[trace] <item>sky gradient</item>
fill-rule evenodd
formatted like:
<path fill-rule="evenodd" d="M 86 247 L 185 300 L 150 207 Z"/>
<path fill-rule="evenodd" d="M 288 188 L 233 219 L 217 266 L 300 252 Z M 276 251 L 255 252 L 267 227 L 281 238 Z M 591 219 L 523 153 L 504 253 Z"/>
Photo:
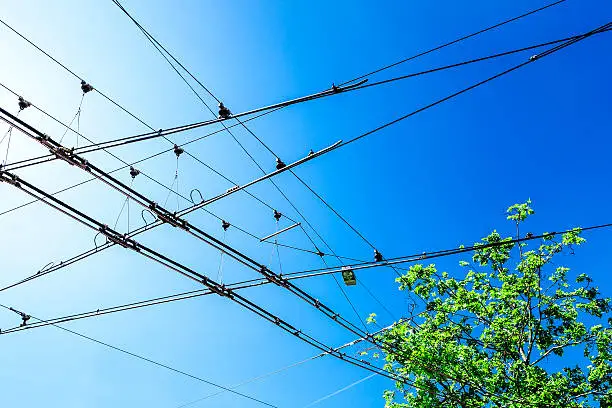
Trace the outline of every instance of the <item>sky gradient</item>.
<path fill-rule="evenodd" d="M 496 229 L 507 236 L 514 231 L 503 212 L 511 204 L 532 198 L 536 214 L 525 227 L 535 233 L 612 222 L 610 185 L 612 34 L 604 32 L 466 94 L 297 168 L 296 173 L 305 180 L 388 258 L 469 244 Z M 393 2 L 382 8 L 367 2 L 125 1 L 124 6 L 235 113 L 309 94 L 545 4 L 541 1 Z M 108 0 L 84 3 L 75 0 L 15 2 L 0 0 L 0 18 L 156 129 L 210 119 L 210 115 L 128 19 Z M 316 350 L 226 300 L 210 296 L 68 323 L 64 326 L 227 387 L 318 354 Z M 50 327 L 0 336 L 0 388 L 5 406 L 173 408 L 218 391 L 213 387 Z M 248 123 L 250 128 L 288 164 L 339 140 L 346 140 L 528 59 L 532 51 L 443 72 L 296 105 Z M 46 319 L 199 288 L 195 283 L 130 252 L 114 248 L 57 272 L 0 294 L 0 302 Z M 586 32 L 612 20 L 612 3 L 601 0 L 569 0 L 558 6 L 377 75 L 374 81 Z M 36 204 L 0 217 L 0 286 L 92 247 L 95 234 L 50 208 Z M 0 82 L 64 122 L 72 120 L 81 99 L 80 82 L 1 25 Z M 282 407 L 304 407 L 370 375 L 366 372 L 326 356 L 242 387 L 240 391 Z M 274 180 L 337 254 L 371 261 L 373 250 L 286 172 Z M 269 286 L 245 290 L 244 295 L 334 346 L 355 338 L 279 288 Z M 149 130 L 94 92 L 85 96 L 78 125 L 83 134 L 98 142 Z M 219 133 L 187 147 L 187 151 L 240 184 L 262 175 L 227 133 Z M 138 239 L 215 278 L 219 277 L 220 253 L 166 225 Z M 261 238 L 277 230 L 272 211 L 243 193 L 212 204 L 208 210 Z M 604 294 L 611 296 L 609 254 L 612 231 L 586 233 L 587 245 L 565 260 L 575 273 L 589 272 Z M 91 183 L 59 197 L 113 226 L 124 198 L 101 183 Z M 262 244 L 231 227 L 224 236 L 219 220 L 201 211 L 189 217 L 192 222 L 278 271 L 279 261 L 274 245 Z M 321 407 L 383 407 L 382 391 L 394 386 L 388 379 L 373 377 L 314 405 Z M 232 186 L 189 157 L 181 156 L 178 163 L 178 191 L 186 197 L 196 187 L 206 199 Z M 398 291 L 392 270 L 381 268 L 358 273 L 358 278 L 396 317 L 407 314 L 406 297 Z M 21 177 L 50 192 L 85 179 L 87 175 L 59 161 L 19 171 Z M 357 318 L 331 276 L 298 281 L 302 287 L 357 324 Z M 362 320 L 375 311 L 382 326 L 395 321 L 360 285 L 344 288 Z M 173 183 L 178 159 L 170 152 L 137 166 L 167 186 Z M 321 267 L 319 256 L 280 247 L 280 266 L 284 273 Z M 235 135 L 266 171 L 274 170 L 274 157 L 246 131 L 236 128 Z M 44 148 L 13 131 L 8 162 L 44 154 Z M 130 162 L 172 146 L 157 140 L 114 149 L 120 157 Z M 301 218 L 267 181 L 249 190 L 295 220 Z M 251 408 L 262 405 L 227 392 L 190 406 Z M 64 129 L 32 108 L 18 116 L 58 140 Z M 26 194 L 0 184 L 0 212 L 30 200 Z M 232 282 L 257 276 L 234 262 L 223 259 L 222 281 Z M 132 186 L 162 204 L 168 191 L 141 176 Z M 280 237 L 281 243 L 312 250 L 312 242 L 297 228 Z M 122 165 L 102 152 L 89 158 L 107 171 Z M 17 98 L 0 88 L 0 106 L 15 114 Z M 0 310 L 0 329 L 20 324 L 17 314 Z M 142 225 L 141 210 L 130 204 L 130 229 Z M 212 130 L 207 128 L 176 135 L 177 143 L 193 139 Z M 460 256 L 437 261 L 441 269 L 456 271 Z M 171 211 L 189 204 L 171 195 L 166 204 Z M 68 132 L 63 144 L 75 146 L 77 137 Z M 129 224 L 124 211 L 117 228 L 125 231 Z M 308 232 L 325 252 L 325 247 L 305 223 Z M 118 173 L 121 180 L 130 183 L 128 170 Z M 7 142 L 0 145 L 3 161 Z M 280 228 L 292 223 L 283 217 Z"/>

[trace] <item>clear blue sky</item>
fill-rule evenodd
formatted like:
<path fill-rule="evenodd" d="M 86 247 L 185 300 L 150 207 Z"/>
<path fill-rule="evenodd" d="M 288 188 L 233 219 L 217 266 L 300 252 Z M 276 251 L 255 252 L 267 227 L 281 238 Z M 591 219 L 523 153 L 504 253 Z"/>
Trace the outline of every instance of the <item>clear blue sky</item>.
<path fill-rule="evenodd" d="M 532 197 L 537 215 L 527 226 L 534 232 L 612 222 L 610 188 L 612 33 L 588 40 L 354 144 L 306 164 L 296 171 L 389 257 L 471 243 L 495 228 L 508 234 L 513 232 L 503 213 L 508 205 Z M 310 93 L 545 4 L 541 1 L 396 2 L 380 7 L 367 2 L 129 1 L 123 4 L 236 113 Z M 0 1 L 0 17 L 157 129 L 211 118 L 187 88 L 111 1 Z M 316 354 L 315 350 L 225 300 L 211 296 L 70 323 L 65 326 L 229 387 Z M 0 388 L 4 406 L 173 408 L 216 391 L 211 387 L 49 327 L 0 336 Z M 528 58 L 530 52 L 381 87 L 297 105 L 252 122 L 250 127 L 288 163 L 340 139 L 348 139 Z M 0 294 L 0 301 L 44 319 L 197 288 L 193 282 L 131 253 L 115 248 L 56 273 Z M 581 33 L 612 20 L 612 3 L 602 0 L 568 0 L 562 5 L 379 75 L 384 78 Z M 0 285 L 29 275 L 51 261 L 58 261 L 92 247 L 93 232 L 39 203 L 0 218 Z M 5 28 L 0 26 L 0 81 L 66 123 L 71 119 L 82 95 L 77 81 Z M 301 407 L 369 375 L 328 356 L 238 389 L 282 407 Z M 287 173 L 276 180 L 338 254 L 371 260 L 373 251 Z M 245 295 L 333 345 L 354 339 L 280 289 L 269 287 L 246 290 Z M 147 130 L 94 92 L 85 96 L 79 130 L 97 142 Z M 139 240 L 216 278 L 220 255 L 168 226 L 142 236 Z M 260 175 L 227 134 L 222 133 L 188 147 L 190 152 L 243 184 Z M 210 206 L 210 210 L 261 237 L 276 229 L 271 211 L 240 193 Z M 589 272 L 609 296 L 611 231 L 588 233 L 588 245 L 566 260 L 577 272 Z M 123 197 L 100 184 L 93 183 L 60 196 L 112 226 L 121 206 Z M 315 406 L 382 407 L 381 391 L 393 387 L 389 380 L 374 377 Z M 186 196 L 195 187 L 207 198 L 230 186 L 184 155 L 179 164 L 179 191 Z M 50 192 L 84 179 L 85 175 L 62 162 L 21 171 L 19 175 Z M 373 269 L 357 275 L 397 316 L 406 313 L 404 296 L 397 290 L 392 270 Z M 330 276 L 298 283 L 355 322 L 354 314 Z M 278 270 L 278 260 L 272 249 L 230 228 L 226 241 Z M 382 325 L 393 322 L 360 285 L 346 289 L 362 318 L 375 311 Z M 168 153 L 139 167 L 164 183 L 172 183 L 177 159 Z M 285 272 L 321 267 L 318 257 L 281 248 L 282 267 Z M 8 162 L 46 153 L 39 145 L 14 132 Z M 168 147 L 162 141 L 153 141 L 115 150 L 125 160 L 135 160 Z M 192 406 L 197 407 L 257 407 L 256 403 L 225 393 Z M 235 133 L 267 170 L 273 170 L 275 159 L 243 130 Z M 19 116 L 58 139 L 63 129 L 31 108 Z M 268 182 L 251 190 L 283 212 L 298 217 Z M 0 212 L 28 200 L 22 192 L 0 185 Z M 235 263 L 224 260 L 223 280 L 229 282 L 255 276 Z M 202 212 L 189 218 L 218 237 L 224 237 L 218 221 Z M 133 187 L 163 203 L 165 191 L 140 176 Z M 281 237 L 283 243 L 311 249 L 309 241 L 296 229 Z M 120 163 L 99 153 L 91 159 L 109 171 Z M 16 99 L 0 89 L 0 106 L 16 112 Z M 18 315 L 1 311 L 0 328 L 18 325 Z M 131 228 L 140 225 L 140 210 L 131 205 Z M 450 258 L 439 263 L 452 272 L 460 258 Z M 207 132 L 202 129 L 176 137 L 179 142 Z M 74 135 L 66 135 L 64 144 L 75 145 Z M 118 228 L 124 230 L 128 222 L 123 214 Z M 170 198 L 168 206 L 176 209 L 176 199 Z M 126 170 L 120 179 L 130 182 Z"/>

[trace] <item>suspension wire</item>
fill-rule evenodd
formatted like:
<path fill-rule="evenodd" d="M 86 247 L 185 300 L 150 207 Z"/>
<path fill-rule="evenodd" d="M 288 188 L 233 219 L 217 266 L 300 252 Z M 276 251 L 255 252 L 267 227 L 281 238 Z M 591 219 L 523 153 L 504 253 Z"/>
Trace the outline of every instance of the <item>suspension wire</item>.
<path fill-rule="evenodd" d="M 9 123 L 9 128 L 0 141 L 0 146 L 4 139 L 8 136 L 7 146 L 4 160 L 0 165 L 0 169 L 1 169 L 5 168 L 7 163 L 9 151 L 10 149 L 10 144 L 12 136 L 12 131 L 14 127 L 10 124 Z M 18 117 L 20 112 L 21 112 L 21 109 L 19 109 L 16 114 L 15 116 Z"/>
<path fill-rule="evenodd" d="M 527 242 L 576 231 L 576 227 L 559 231 L 536 234 L 528 234 L 523 237 L 503 240 L 491 243 L 479 243 L 469 246 L 461 246 L 409 255 L 393 258 L 382 263 L 370 262 L 355 263 L 347 266 L 353 269 L 364 270 L 386 266 L 383 263 L 391 263 L 400 264 L 411 263 L 457 255 L 502 246 Z M 6 334 L 16 331 L 30 329 L 55 323 L 62 323 L 85 318 L 101 316 L 107 314 L 146 307 L 215 294 L 214 290 L 200 289 L 126 304 L 47 320 L 22 327 L 18 327 L 8 330 L 3 330 L 0 334 Z M 342 269 L 331 267 L 298 271 L 286 274 L 283 279 L 292 280 L 309 279 L 315 277 L 341 273 Z M 234 291 L 271 284 L 270 280 L 263 278 L 254 278 L 224 285 Z M 578 228 L 579 232 L 585 232 L 612 228 L 612 223 L 607 223 Z"/>
<path fill-rule="evenodd" d="M 187 372 L 136 353 L 127 350 L 76 331 L 55 324 L 51 324 L 55 327 L 68 333 L 98 344 L 110 349 L 114 350 L 129 356 L 149 363 L 173 372 L 193 379 L 207 384 L 222 390 L 270 407 L 279 408 L 278 406 L 261 400 L 238 391 L 232 388 L 223 386 L 211 381 Z M 14 310 L 13 308 L 2 304 L 0 304 L 1 307 L 7 310 Z M 27 315 L 38 321 L 44 321 L 30 314 Z"/>
<path fill-rule="evenodd" d="M 105 226 L 93 218 L 57 199 L 50 196 L 40 189 L 12 174 L 3 171 L 3 181 L 7 182 L 17 188 L 32 195 L 40 195 L 45 197 L 44 202 L 54 208 L 67 215 L 86 226 L 95 230 L 99 229 L 109 240 L 120 243 L 127 248 L 135 251 L 179 273 L 196 281 L 200 282 L 219 295 L 227 297 L 265 319 L 274 323 L 282 329 L 325 352 L 327 346 L 311 336 L 305 334 L 283 320 L 231 290 L 214 282 L 197 272 L 145 246 L 123 236 Z M 344 361 L 348 361 L 355 365 L 395 380 L 405 382 L 410 381 L 384 371 L 361 365 L 357 359 L 352 359 L 345 354 L 331 354 Z M 366 337 L 367 341 L 384 348 L 374 339 Z M 358 331 L 341 323 L 342 326 L 355 333 Z M 512 241 L 521 241 L 519 240 L 506 240 L 499 243 L 507 245 Z M 455 382 L 454 375 L 442 374 Z M 550 237 L 552 233 L 547 233 L 539 237 Z M 477 248 L 481 249 L 486 245 L 480 244 Z M 602 228 L 600 226 L 587 228 L 589 229 Z M 336 322 L 339 315 L 334 314 Z M 267 280 L 273 280 L 267 275 Z M 282 282 L 289 282 L 286 278 Z"/>
<path fill-rule="evenodd" d="M 79 121 L 78 126 L 80 129 L 80 116 L 81 110 L 85 95 L 85 93 L 82 93 L 80 101 L 75 114 L 69 123 L 65 128 L 64 132 L 60 138 L 59 143 L 63 143 L 62 142 L 68 131 L 71 127 L 75 120 L 79 117 Z M 77 142 L 76 144 L 78 148 L 78 131 L 76 132 L 77 136 Z"/>
<path fill-rule="evenodd" d="M 220 259 L 219 266 L 217 274 L 217 279 L 222 285 L 223 283 L 223 258 L 224 252 L 219 250 L 220 254 Z M 223 238 L 223 243 L 227 242 L 226 241 L 226 235 L 227 231 L 225 230 L 224 229 Z"/>
<path fill-rule="evenodd" d="M 407 62 L 421 57 L 471 38 L 521 19 L 565 2 L 565 0 L 559 0 L 544 6 L 501 22 L 464 36 L 443 44 L 406 58 L 396 62 L 379 68 L 344 82 L 338 86 L 342 86 L 359 80 Z"/>
<path fill-rule="evenodd" d="M 116 229 L 120 218 L 127 204 L 128 210 L 127 214 L 128 218 L 128 234 L 129 232 L 129 197 L 125 197 L 123 201 L 122 205 L 115 222 L 113 228 L 114 229 Z M 133 178 L 130 184 L 130 188 L 132 188 L 134 180 Z"/>
<path fill-rule="evenodd" d="M 168 56 L 176 63 L 210 95 L 221 105 L 221 101 L 207 88 L 157 40 L 122 6 L 118 0 L 112 0 L 115 5 L 120 8 L 141 31 L 152 45 L 162 56 L 166 61 L 212 115 L 216 116 L 214 112 L 202 97 L 193 87 L 169 59 Z M 261 171 L 265 176 L 266 172 L 262 167 L 244 146 L 223 122 L 221 124 L 233 139 L 250 159 Z M 307 222 L 303 215 L 287 196 L 273 180 L 269 179 L 271 183 L 276 189 L 303 219 Z M 240 124 L 275 157 L 280 157 L 247 127 L 240 119 L 236 119 Z M 367 333 L 368 329 L 363 320 L 346 294 L 335 277 L 334 278 L 340 290 L 351 306 Z M 281 274 L 282 276 L 282 267 L 278 245 L 275 245 Z M 316 249 L 317 247 L 308 234 L 306 234 Z M 278 230 L 278 219 L 277 221 L 277 232 Z M 308 221 L 308 224 L 314 229 Z M 301 229 L 305 232 L 304 228 Z"/>
<path fill-rule="evenodd" d="M 479 86 L 491 81 L 530 63 L 540 59 L 541 58 L 531 58 L 525 63 L 521 64 L 503 72 L 462 90 L 421 108 L 408 114 L 394 120 L 367 132 L 362 134 L 359 136 L 350 140 L 349 143 L 370 135 L 397 123 L 407 118 L 451 99 Z M 578 37 L 578 41 L 603 30 L 594 30 Z M 22 208 L 25 205 L 23 205 L 16 208 Z M 346 144 L 341 144 L 337 146 L 342 146 Z M 558 51 L 556 49 L 552 52 Z M 543 56 L 549 55 L 548 53 Z M 84 183 L 83 181 L 79 185 Z M 4 213 L 0 213 L 1 216 Z M 607 31 L 608 27 L 605 28 Z M 13 211 L 14 209 L 8 210 Z M 87 181 L 94 180 L 91 179 Z"/>
<path fill-rule="evenodd" d="M 195 271 L 111 229 L 93 218 L 61 201 L 13 174 L 6 172 L 0 173 L 4 181 L 29 194 L 40 199 L 47 204 L 88 227 L 105 235 L 107 239 L 139 253 L 187 277 L 205 285 L 220 295 L 225 296 L 308 343 L 323 350 L 324 344 L 308 335 L 301 336 L 303 333 L 271 313 L 243 297 L 232 292 L 227 292 L 226 288 Z M 63 156 L 65 161 L 95 175 L 109 186 L 124 194 L 145 207 L 154 211 L 162 223 L 167 223 L 180 228 L 214 248 L 223 249 L 232 258 L 256 271 L 279 286 L 285 288 L 298 297 L 353 334 L 362 335 L 362 330 L 304 291 L 237 250 L 224 244 L 180 217 L 181 213 L 171 213 L 142 195 L 78 156 Z M 38 136 L 33 136 L 19 126 L 19 130 L 50 148 L 56 154 L 63 154 L 65 148 L 47 136 L 12 116 L 13 120 Z M 11 117 L 9 113 L 4 111 L 5 116 Z M 344 361 L 347 357 L 337 356 Z M 361 366 L 359 362 L 352 361 L 356 365 Z M 374 372 L 378 371 L 363 367 Z"/>
<path fill-rule="evenodd" d="M 112 173 L 119 171 L 157 156 L 160 154 L 172 151 L 174 149 L 169 149 L 157 154 L 152 155 L 132 163 L 128 163 L 105 149 L 101 149 L 125 165 L 109 172 Z M 68 130 L 69 129 L 76 134 L 78 139 L 79 136 L 93 144 L 93 141 L 74 129 L 67 125 L 34 104 L 30 103 L 30 105 L 39 111 L 44 115 L 50 118 L 64 127 Z M 177 194 L 177 200 L 179 196 L 190 203 L 191 201 L 171 188 L 153 178 L 139 169 L 139 173 L 170 192 Z M 185 153 L 212 171 L 230 182 L 234 185 L 238 185 L 232 181 L 198 158 L 185 150 Z M 56 192 L 51 195 L 54 195 L 63 192 L 87 183 L 97 178 L 92 178 Z M 34 200 L 24 204 L 5 211 L 0 213 L 0 216 L 36 202 L 38 200 Z M 250 196 L 269 208 L 272 209 L 272 207 L 258 197 L 246 190 L 243 190 Z M 0 86 L 15 96 L 19 96 L 15 91 L 0 82 Z M 254 238 L 258 238 L 257 236 L 235 225 L 234 226 L 236 229 Z M 204 208 L 205 211 L 219 220 L 223 219 Z M 187 142 L 182 145 L 183 146 L 192 142 Z M 21 112 L 18 111 L 16 116 Z M 127 204 L 129 207 L 129 200 Z M 55 155 L 49 155 L 55 157 Z"/>
<path fill-rule="evenodd" d="M 169 56 L 212 96 L 220 103 L 220 100 L 216 97 L 186 68 L 141 25 L 129 14 L 117 0 L 112 0 L 137 26 L 151 43 L 199 99 L 214 116 L 214 113 L 204 100 L 172 63 L 165 54 Z M 376 250 L 376 248 L 354 227 L 309 186 L 301 179 L 299 180 L 312 192 L 331 210 L 368 244 Z M 265 171 L 261 167 L 244 147 L 228 129 L 228 132 L 240 147 L 244 150 L 247 155 L 265 175 Z M 278 157 L 270 148 L 245 125 L 241 123 L 240 119 L 235 119 L 271 153 L 275 156 Z M 274 182 L 270 180 L 276 188 L 298 213 L 303 218 L 302 214 L 295 207 L 282 192 Z M 399 272 L 392 267 L 397 275 L 402 276 Z M 313 227 L 308 223 L 311 228 Z M 387 83 L 388 81 L 382 82 Z"/>
<path fill-rule="evenodd" d="M 1 23 L 39 51 L 45 55 L 79 80 L 83 81 L 84 79 L 71 70 L 65 65 L 35 44 L 1 19 L 0 22 Z M 155 131 L 155 129 L 149 125 L 105 94 L 103 92 L 96 88 L 97 93 L 131 116 L 142 124 L 150 129 L 150 130 Z M 279 109 L 276 107 L 266 107 L 264 114 L 249 119 L 253 119 L 260 117 Z M 175 143 L 164 135 L 162 137 L 170 143 L 174 144 Z M 254 111 L 250 113 L 253 113 L 261 112 L 263 110 L 257 110 L 257 112 Z M 195 158 L 195 156 L 191 154 L 188 155 Z M 202 161 L 198 159 L 198 162 L 202 163 Z M 225 130 L 227 129 L 224 124 Z M 181 147 L 185 145 L 184 143 Z"/>
<path fill-rule="evenodd" d="M 129 136 L 93 144 L 75 149 L 75 152 L 79 152 L 83 154 L 93 152 L 98 150 L 121 146 L 132 143 L 136 143 L 161 137 L 176 133 L 192 130 L 200 127 L 217 123 L 222 119 L 215 121 L 210 121 L 198 122 L 167 129 L 161 132 L 156 131 Z M 582 37 L 579 35 L 573 36 L 529 46 L 513 50 L 491 55 L 440 67 L 366 84 L 352 87 L 341 92 L 347 92 L 385 84 L 401 80 L 457 67 L 486 60 L 534 49 Z M 33 162 L 23 166 L 35 165 L 50 161 L 44 159 L 56 159 L 51 155 L 45 155 L 16 162 L 9 164 L 12 166 L 24 163 Z M 244 123 L 266 115 L 283 107 L 277 107 L 272 111 L 268 111 L 264 113 L 242 121 Z M 217 133 L 224 131 L 224 128 L 183 144 L 182 146 L 202 139 Z M 242 126 L 242 123 L 237 123 L 226 127 L 232 128 L 236 126 Z M 235 114 L 230 118 L 236 118 L 245 114 Z M 599 31 L 601 32 L 610 31 L 610 28 Z M 0 86 L 7 88 L 1 82 Z M 11 167 L 12 171 L 17 168 Z"/>
<path fill-rule="evenodd" d="M 61 201 L 13 174 L 6 172 L 0 173 L 4 181 L 25 192 L 35 197 L 39 197 L 44 203 L 67 215 L 82 224 L 105 235 L 107 239 L 124 247 L 133 250 L 154 261 L 191 279 L 201 283 L 220 295 L 226 297 L 272 323 L 303 341 L 324 351 L 330 348 L 325 344 L 313 337 L 304 333 L 272 313 L 190 268 L 109 228 L 93 218 Z M 238 251 L 228 246 L 222 246 L 233 253 L 225 252 L 233 258 L 247 266 L 251 262 L 261 268 L 260 273 L 267 279 L 288 290 L 352 333 L 362 335 L 361 330 L 332 310 L 285 279 L 273 273 Z M 163 222 L 168 222 L 175 226 L 181 226 L 184 230 L 197 237 L 192 231 L 196 231 L 212 241 L 202 240 L 213 247 L 220 242 L 187 222 L 175 216 L 174 220 L 170 220 L 170 215 L 167 210 L 156 207 L 152 201 L 151 209 L 155 211 Z M 409 379 L 402 378 L 395 373 L 391 373 L 379 368 L 372 368 L 371 364 L 364 365 L 362 360 L 355 359 L 344 354 L 333 355 L 337 358 L 391 379 L 405 383 L 411 383 Z M 70 163 L 90 172 L 102 172 L 96 167 L 86 161 L 84 165 L 82 159 L 77 156 L 64 158 Z M 50 147 L 63 148 L 47 136 L 41 134 L 42 140 Z M 126 189 L 125 185 L 117 180 L 109 177 L 113 181 L 106 184 L 120 191 L 113 183 Z M 142 200 L 147 201 L 146 197 L 130 189 L 139 199 L 132 198 L 136 201 Z M 368 341 L 380 346 L 377 340 L 369 337 Z M 36 132 L 33 127 L 29 129 Z M 19 123 L 24 124 L 17 119 Z"/>
<path fill-rule="evenodd" d="M 146 257 L 170 269 L 207 287 L 220 296 L 225 297 L 259 316 L 314 347 L 324 352 L 329 350 L 332 355 L 341 360 L 388 378 L 408 384 L 411 384 L 410 380 L 371 365 L 343 353 L 331 352 L 332 348 L 319 340 L 297 328 L 281 318 L 233 291 L 196 271 L 166 256 L 111 229 L 92 217 L 58 199 L 51 196 L 39 188 L 11 173 L 1 172 L 2 180 L 30 195 L 39 196 L 44 203 L 65 214 L 87 227 L 99 232 L 106 236 L 108 240 L 118 243 L 122 246 Z M 363 335 L 338 314 L 333 312 L 333 320 L 349 331 L 360 336 Z M 295 289 L 302 299 L 306 300 L 306 293 L 283 280 L 283 287 Z M 265 278 L 278 284 L 278 277 L 270 272 Z M 328 308 L 317 301 L 317 308 L 327 314 Z M 194 228 L 190 224 L 188 228 Z M 91 165 L 92 170 L 96 169 Z M 372 338 L 367 341 L 374 341 Z"/>

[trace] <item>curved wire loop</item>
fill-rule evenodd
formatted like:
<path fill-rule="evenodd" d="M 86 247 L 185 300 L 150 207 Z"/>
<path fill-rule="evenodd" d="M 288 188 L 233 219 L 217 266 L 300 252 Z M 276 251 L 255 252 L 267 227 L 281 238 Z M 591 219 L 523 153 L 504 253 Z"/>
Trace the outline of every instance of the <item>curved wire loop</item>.
<path fill-rule="evenodd" d="M 193 198 L 193 193 L 196 192 L 199 194 L 201 201 L 199 202 L 203 202 L 205 201 L 202 194 L 199 189 L 195 188 L 191 190 L 190 195 L 191 202 L 195 204 L 195 200 Z"/>

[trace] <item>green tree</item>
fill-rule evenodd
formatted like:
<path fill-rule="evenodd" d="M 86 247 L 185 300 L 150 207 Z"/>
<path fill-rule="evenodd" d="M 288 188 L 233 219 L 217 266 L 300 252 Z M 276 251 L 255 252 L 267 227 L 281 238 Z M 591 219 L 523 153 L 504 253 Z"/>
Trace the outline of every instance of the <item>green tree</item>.
<path fill-rule="evenodd" d="M 567 407 L 608 406 L 612 400 L 612 331 L 607 314 L 611 308 L 609 299 L 603 298 L 586 273 L 569 280 L 569 268 L 557 265 L 560 253 L 571 251 L 584 242 L 579 229 L 563 234 L 548 234 L 541 240 L 515 244 L 495 231 L 475 245 L 484 247 L 474 251 L 471 262 L 461 261 L 458 274 L 440 273 L 434 265 L 413 265 L 398 281 L 401 290 L 409 291 L 422 300 L 422 311 L 380 335 L 385 351 L 386 369 L 404 377 L 405 383 L 398 382 L 395 390 L 386 391 L 384 395 L 387 408 L 470 407 Z M 520 226 L 533 212 L 531 201 L 509 207 L 507 218 L 515 223 L 518 235 Z"/>

